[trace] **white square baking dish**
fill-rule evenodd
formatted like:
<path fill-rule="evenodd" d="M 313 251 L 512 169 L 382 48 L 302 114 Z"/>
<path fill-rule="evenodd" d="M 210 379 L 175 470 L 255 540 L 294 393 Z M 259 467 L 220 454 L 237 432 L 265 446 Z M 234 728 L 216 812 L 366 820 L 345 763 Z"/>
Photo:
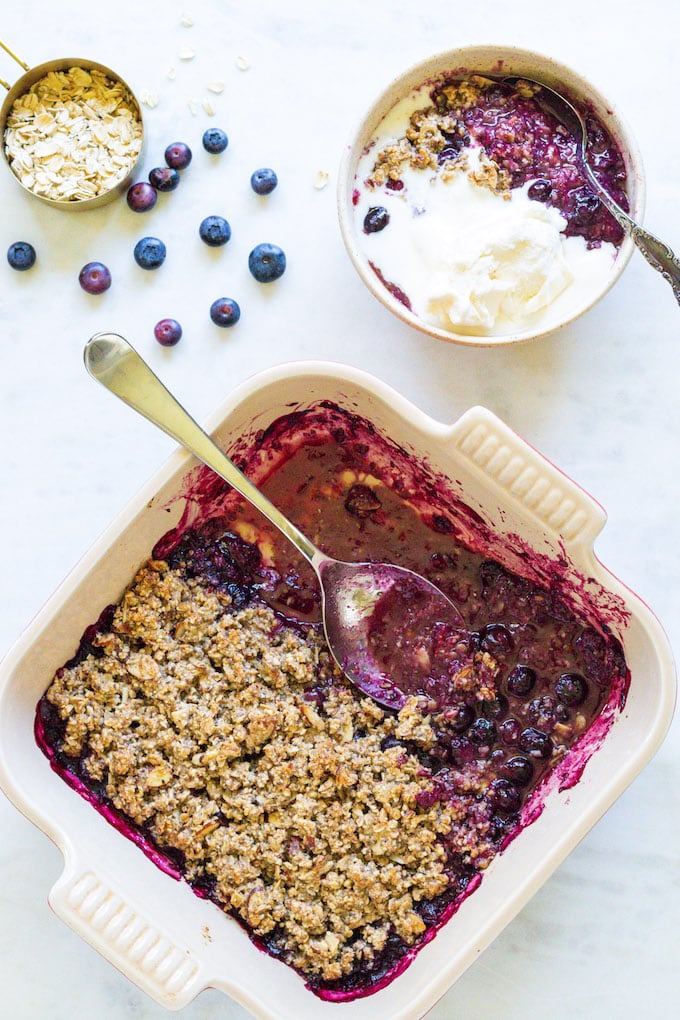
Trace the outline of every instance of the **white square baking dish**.
<path fill-rule="evenodd" d="M 653 613 L 597 560 L 592 546 L 607 517 L 596 502 L 486 409 L 474 406 L 451 425 L 437 423 L 383 383 L 358 370 L 331 364 L 308 362 L 275 367 L 242 384 L 208 424 L 219 444 L 230 450 L 293 409 L 327 399 L 372 421 L 383 434 L 448 478 L 456 495 L 489 523 L 512 555 L 531 549 L 549 576 L 554 563 L 572 581 L 583 611 L 602 610 L 622 644 L 630 672 L 630 687 L 623 709 L 613 697 L 590 732 L 572 748 L 541 793 L 542 811 L 532 799 L 525 807 L 535 818 L 492 864 L 474 893 L 393 982 L 372 995 L 339 1005 L 318 999 L 294 971 L 258 950 L 235 921 L 167 875 L 56 775 L 34 740 L 35 707 L 57 668 L 71 657 L 83 633 L 105 606 L 117 600 L 161 536 L 178 521 L 184 508 L 183 481 L 196 464 L 188 455 L 176 451 L 79 563 L 7 655 L 0 672 L 0 785 L 18 808 L 56 843 L 65 857 L 64 871 L 48 897 L 55 912 L 150 996 L 169 1009 L 180 1009 L 207 986 L 222 989 L 258 1017 L 273 1020 L 320 1020 L 341 1015 L 348 1020 L 401 1020 L 422 1017 L 529 899 L 656 752 L 670 723 L 675 699 L 675 670 L 667 639 Z M 576 786 L 564 781 L 586 763 Z"/>

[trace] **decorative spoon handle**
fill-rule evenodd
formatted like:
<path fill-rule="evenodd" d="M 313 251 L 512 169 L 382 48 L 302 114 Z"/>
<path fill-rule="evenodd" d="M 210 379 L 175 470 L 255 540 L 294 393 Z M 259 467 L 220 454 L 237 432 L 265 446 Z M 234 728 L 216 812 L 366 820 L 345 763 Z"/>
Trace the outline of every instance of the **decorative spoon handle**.
<path fill-rule="evenodd" d="M 514 75 L 503 75 L 499 79 L 515 86 L 523 80 L 538 86 L 541 91 L 536 97 L 539 104 L 565 126 L 576 142 L 579 161 L 591 186 L 622 228 L 631 238 L 649 264 L 670 284 L 676 299 L 680 305 L 680 261 L 670 247 L 642 227 L 620 207 L 597 178 L 588 160 L 588 129 L 585 118 L 566 97 L 544 82 L 535 79 Z"/>
<path fill-rule="evenodd" d="M 580 148 L 582 163 L 589 182 L 622 228 L 631 238 L 649 264 L 670 284 L 676 299 L 680 305 L 680 261 L 668 245 L 634 221 L 617 203 L 600 183 L 583 155 L 583 147 Z"/>
<path fill-rule="evenodd" d="M 641 227 L 636 225 L 631 231 L 631 237 L 636 245 L 650 265 L 657 270 L 671 286 L 676 299 L 680 305 L 680 261 L 669 246 Z"/>
<path fill-rule="evenodd" d="M 100 333 L 92 337 L 85 347 L 84 358 L 87 371 L 107 389 L 178 442 L 214 471 L 269 519 L 316 569 L 316 561 L 325 558 L 305 535 L 274 506 L 271 502 L 227 457 L 167 389 L 133 347 L 122 336 L 111 333 Z"/>

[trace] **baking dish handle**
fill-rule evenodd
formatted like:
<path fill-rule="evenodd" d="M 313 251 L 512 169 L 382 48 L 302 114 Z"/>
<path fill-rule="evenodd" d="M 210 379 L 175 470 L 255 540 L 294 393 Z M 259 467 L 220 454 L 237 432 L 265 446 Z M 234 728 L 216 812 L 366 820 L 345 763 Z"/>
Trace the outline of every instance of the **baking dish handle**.
<path fill-rule="evenodd" d="M 463 414 L 450 429 L 449 440 L 477 474 L 482 474 L 497 489 L 502 491 L 504 501 L 519 505 L 524 513 L 536 520 L 555 542 L 574 550 L 592 551 L 595 539 L 606 522 L 606 513 L 600 504 L 574 481 L 562 472 L 486 408 L 476 405 Z"/>
<path fill-rule="evenodd" d="M 54 912 L 95 949 L 147 994 L 168 1009 L 180 1009 L 189 1003 L 207 984 L 203 966 L 192 951 L 162 933 L 112 882 L 101 877 L 95 868 L 77 863 L 67 855 L 65 870 L 50 892 L 49 902 Z"/>

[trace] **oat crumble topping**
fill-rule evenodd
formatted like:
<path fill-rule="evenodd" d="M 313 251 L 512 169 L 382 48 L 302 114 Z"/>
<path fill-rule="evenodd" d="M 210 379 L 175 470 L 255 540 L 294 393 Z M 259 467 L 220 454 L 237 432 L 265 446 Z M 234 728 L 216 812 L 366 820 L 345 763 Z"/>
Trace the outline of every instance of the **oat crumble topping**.
<path fill-rule="evenodd" d="M 94 638 L 96 652 L 58 672 L 46 695 L 65 725 L 60 752 L 83 761 L 89 779 L 101 783 L 110 802 L 163 848 L 181 852 L 187 880 L 214 888 L 215 899 L 259 936 L 274 940 L 283 959 L 310 978 L 334 981 L 373 961 L 394 933 L 411 946 L 427 927 L 418 908 L 448 889 L 450 858 L 484 869 L 494 851 L 489 833 L 490 810 L 482 796 L 492 777 L 484 765 L 447 773 L 448 796 L 440 796 L 431 772 L 421 760 L 436 742 L 437 718 L 413 697 L 396 716 L 346 684 L 316 628 L 285 626 L 269 607 L 255 599 L 238 608 L 228 594 L 163 562 L 151 560 L 139 572 L 116 609 L 112 623 Z M 494 658 L 478 652 L 453 680 L 457 689 L 490 701 L 496 694 Z"/>
<path fill-rule="evenodd" d="M 480 168 L 470 169 L 465 153 L 459 151 L 442 161 L 439 155 L 449 149 L 461 149 L 469 140 L 465 124 L 459 116 L 460 112 L 476 104 L 483 91 L 494 84 L 492 80 L 472 75 L 469 80 L 453 82 L 438 89 L 435 104 L 415 111 L 411 116 L 404 137 L 378 151 L 372 172 L 366 180 L 366 185 L 373 189 L 399 180 L 405 166 L 420 170 L 436 171 L 446 182 L 459 173 L 467 173 L 474 183 L 508 197 L 511 183 L 509 174 L 487 155 L 482 148 L 479 153 Z"/>

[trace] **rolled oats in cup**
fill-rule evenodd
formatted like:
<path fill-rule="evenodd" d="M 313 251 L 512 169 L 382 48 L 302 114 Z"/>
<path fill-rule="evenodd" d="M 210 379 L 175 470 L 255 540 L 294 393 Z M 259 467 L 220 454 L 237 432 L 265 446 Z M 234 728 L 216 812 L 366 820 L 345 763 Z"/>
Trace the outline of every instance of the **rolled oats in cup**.
<path fill-rule="evenodd" d="M 50 202 L 65 204 L 91 203 L 106 196 L 128 179 L 141 153 L 143 137 L 142 119 L 138 104 L 125 84 L 102 68 L 75 65 L 49 70 L 15 98 L 7 114 L 3 136 L 4 153 L 11 169 L 21 184 L 33 194 Z"/>

